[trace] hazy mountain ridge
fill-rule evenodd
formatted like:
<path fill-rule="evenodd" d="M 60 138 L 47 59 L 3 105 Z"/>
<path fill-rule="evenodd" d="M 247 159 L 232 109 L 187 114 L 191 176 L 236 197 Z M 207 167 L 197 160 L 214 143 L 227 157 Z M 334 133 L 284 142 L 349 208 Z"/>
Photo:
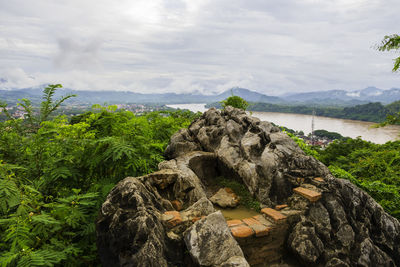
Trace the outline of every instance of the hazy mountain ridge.
<path fill-rule="evenodd" d="M 234 88 L 217 95 L 209 95 L 185 93 L 186 94 L 168 93 L 161 93 L 163 94 L 151 93 L 147 94 L 123 91 L 81 91 L 65 88 L 61 88 L 56 91 L 55 98 L 69 94 L 76 94 L 78 97 L 73 100 L 74 102 L 87 103 L 102 103 L 106 102 L 110 104 L 115 103 L 161 103 L 170 104 L 193 103 L 209 103 L 223 100 L 232 95 L 232 94 L 237 95 L 251 102 L 257 102 L 280 103 L 285 101 L 277 97 L 269 96 L 242 88 Z M 39 87 L 9 90 L 0 90 L 0 99 L 13 103 L 22 98 L 28 98 L 35 102 L 41 100 L 43 86 Z"/>
<path fill-rule="evenodd" d="M 375 102 L 390 103 L 394 101 L 400 100 L 400 88 L 393 88 L 386 90 L 381 89 L 374 87 L 368 87 L 361 90 L 345 91 L 347 90 L 335 90 L 321 91 L 300 93 L 288 94 L 284 96 L 284 99 L 288 101 L 295 101 L 314 102 L 329 100 L 350 101 L 371 102 Z"/>
<path fill-rule="evenodd" d="M 374 87 L 368 87 L 364 89 L 351 91 L 341 90 L 334 90 L 285 94 L 280 96 L 271 96 L 253 91 L 243 88 L 236 87 L 219 94 L 211 95 L 206 95 L 198 93 L 186 93 L 182 94 L 176 93 L 139 93 L 124 91 L 104 91 L 74 90 L 67 88 L 62 88 L 57 91 L 55 97 L 59 97 L 68 94 L 75 94 L 79 97 L 70 100 L 76 103 L 85 103 L 90 104 L 99 103 L 101 104 L 106 103 L 110 104 L 117 103 L 159 103 L 170 104 L 193 103 L 211 103 L 220 101 L 225 99 L 233 94 L 241 97 L 250 102 L 258 102 L 280 104 L 305 104 L 351 106 L 373 102 L 380 102 L 387 104 L 400 99 L 400 88 L 393 88 L 388 90 L 384 90 Z M 45 85 L 38 87 L 8 90 L 0 89 L 0 99 L 11 104 L 22 98 L 28 98 L 35 102 L 41 102 L 42 91 Z"/>

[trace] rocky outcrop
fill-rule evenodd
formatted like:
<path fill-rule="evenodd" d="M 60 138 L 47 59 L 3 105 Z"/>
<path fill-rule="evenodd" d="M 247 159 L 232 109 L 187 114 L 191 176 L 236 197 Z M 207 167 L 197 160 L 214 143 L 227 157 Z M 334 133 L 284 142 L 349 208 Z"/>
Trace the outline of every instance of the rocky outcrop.
<path fill-rule="evenodd" d="M 198 221 L 189 228 L 186 232 L 184 239 L 189 252 L 197 264 L 201 266 L 228 266 L 228 264 L 233 264 L 234 258 L 236 262 L 242 262 L 242 264 L 237 266 L 248 266 L 247 262 L 244 259 L 243 252 L 231 234 L 225 220 L 220 211 L 218 211 L 209 215 L 202 220 Z"/>
<path fill-rule="evenodd" d="M 111 191 L 102 207 L 97 225 L 98 246 L 102 263 L 106 266 L 121 265 L 130 266 L 246 266 L 247 262 L 253 265 L 275 261 L 299 266 L 400 266 L 400 223 L 390 216 L 367 194 L 347 181 L 334 178 L 326 167 L 314 158 L 306 155 L 288 136 L 270 123 L 262 122 L 240 110 L 229 107 L 222 111 L 210 109 L 186 129 L 181 130 L 173 136 L 165 154 L 168 160 L 160 163 L 158 172 L 142 177 L 124 179 Z M 218 175 L 243 183 L 251 194 L 263 205 L 263 217 L 245 219 L 237 223 L 230 222 L 229 229 L 216 214 L 209 200 L 218 190 L 215 186 L 215 179 Z M 213 241 L 213 250 L 205 248 L 207 238 Z M 244 253 L 240 255 L 236 240 Z M 228 248 L 219 242 L 232 244 Z"/>

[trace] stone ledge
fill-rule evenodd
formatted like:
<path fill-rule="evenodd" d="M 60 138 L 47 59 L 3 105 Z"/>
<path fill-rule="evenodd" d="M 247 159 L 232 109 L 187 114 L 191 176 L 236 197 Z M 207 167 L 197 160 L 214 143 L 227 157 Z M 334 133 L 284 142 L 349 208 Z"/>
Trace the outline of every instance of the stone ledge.
<path fill-rule="evenodd" d="M 274 220 L 273 221 L 277 222 L 281 222 L 286 220 L 286 216 L 285 216 L 278 211 L 275 210 L 271 208 L 265 208 L 260 211 L 270 218 Z"/>
<path fill-rule="evenodd" d="M 275 206 L 275 210 L 279 211 L 289 206 L 286 204 L 281 204 L 283 205 L 279 205 Z"/>
<path fill-rule="evenodd" d="M 298 188 L 293 189 L 294 192 L 298 194 L 299 194 L 307 199 L 311 202 L 315 202 L 319 200 L 322 196 L 322 194 L 318 192 L 306 188 L 300 187 L 296 187 Z"/>
<path fill-rule="evenodd" d="M 257 220 L 253 218 L 246 218 L 242 220 L 245 224 L 249 226 L 256 225 L 262 225 L 260 224 L 262 223 Z"/>
<path fill-rule="evenodd" d="M 273 225 L 274 224 L 270 221 L 266 219 L 265 219 L 264 215 L 258 215 L 251 217 L 258 221 L 262 224 L 268 227 L 272 227 Z"/>
<path fill-rule="evenodd" d="M 316 177 L 312 180 L 323 183 L 324 182 L 326 181 L 321 177 Z"/>
<path fill-rule="evenodd" d="M 249 227 L 255 232 L 255 236 L 258 237 L 266 236 L 272 228 L 264 226 L 265 225 L 258 224 L 254 224 Z"/>
<path fill-rule="evenodd" d="M 246 238 L 251 236 L 255 233 L 253 231 L 250 227 L 243 225 L 238 225 L 240 226 L 235 226 L 231 228 L 230 229 L 232 233 L 232 235 L 236 238 Z"/>
<path fill-rule="evenodd" d="M 228 220 L 227 223 L 228 227 L 231 227 L 243 224 L 243 221 L 238 219 L 233 219 L 235 220 Z"/>

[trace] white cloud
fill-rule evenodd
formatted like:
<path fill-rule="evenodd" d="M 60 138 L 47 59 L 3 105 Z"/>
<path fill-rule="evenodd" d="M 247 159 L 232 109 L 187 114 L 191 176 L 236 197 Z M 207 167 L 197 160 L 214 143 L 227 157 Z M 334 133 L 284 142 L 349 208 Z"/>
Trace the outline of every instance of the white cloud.
<path fill-rule="evenodd" d="M 39 84 L 56 82 L 75 89 L 102 90 L 128 90 L 140 92 L 218 92 L 236 86 L 244 87 L 269 94 L 278 94 L 283 92 L 337 89 L 359 89 L 371 85 L 383 88 L 398 87 L 400 74 L 391 73 L 391 59 L 396 55 L 376 51 L 373 47 L 387 34 L 396 33 L 400 20 L 398 13 L 400 2 L 393 0 L 380 1 L 376 0 L 289 0 L 285 1 L 241 0 L 201 1 L 183 0 L 87 1 L 16 0 L 0 2 L 0 78 L 7 79 L 7 87 L 26 87 Z"/>

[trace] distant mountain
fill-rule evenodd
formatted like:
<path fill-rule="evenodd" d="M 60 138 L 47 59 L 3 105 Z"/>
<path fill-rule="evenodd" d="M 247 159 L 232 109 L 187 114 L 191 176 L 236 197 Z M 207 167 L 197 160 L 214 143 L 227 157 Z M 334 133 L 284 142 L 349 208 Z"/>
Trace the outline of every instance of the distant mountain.
<path fill-rule="evenodd" d="M 400 100 L 400 89 L 395 88 L 388 90 L 384 90 L 374 87 L 369 87 L 362 90 L 351 91 L 339 90 L 335 90 L 311 92 L 289 94 L 278 96 L 270 96 L 243 88 L 236 87 L 219 94 L 209 95 L 204 95 L 200 93 L 190 93 L 180 94 L 174 93 L 152 94 L 153 93 L 146 94 L 123 91 L 84 91 L 61 88 L 57 90 L 55 97 L 59 97 L 68 94 L 75 94 L 79 97 L 69 100 L 69 103 L 99 104 L 130 103 L 150 103 L 171 104 L 194 103 L 214 103 L 225 99 L 233 94 L 241 97 L 250 102 L 257 102 L 277 104 L 296 105 L 347 106 L 352 106 L 374 102 L 381 102 L 385 104 Z M 42 91 L 46 84 L 38 87 L 21 89 L 3 90 L 0 89 L 0 99 L 11 104 L 22 98 L 29 98 L 32 102 L 37 103 L 41 101 Z"/>
<path fill-rule="evenodd" d="M 280 103 L 284 102 L 284 100 L 278 97 L 265 95 L 254 91 L 251 91 L 247 89 L 237 87 L 226 91 L 218 95 L 212 97 L 212 101 L 208 101 L 210 102 L 221 101 L 232 95 L 232 94 L 238 96 L 242 97 L 244 99 L 249 102 L 257 102 L 276 103 Z"/>
<path fill-rule="evenodd" d="M 79 97 L 69 100 L 75 102 L 91 104 L 97 103 L 101 104 L 106 103 L 110 104 L 117 103 L 157 103 L 170 104 L 193 103 L 208 103 L 220 101 L 225 99 L 233 94 L 241 97 L 251 102 L 259 102 L 278 103 L 285 102 L 281 99 L 273 96 L 269 96 L 242 88 L 234 88 L 217 95 L 187 94 L 166 93 L 162 94 L 144 94 L 131 92 L 111 91 L 83 91 L 73 90 L 66 88 L 61 88 L 57 90 L 55 97 L 58 97 L 69 94 L 75 94 Z M 10 90 L 0 90 L 0 99 L 7 101 L 9 103 L 14 103 L 21 98 L 28 98 L 35 102 L 41 101 L 41 98 L 43 86 L 40 87 Z"/>
<path fill-rule="evenodd" d="M 335 90 L 323 91 L 300 93 L 290 94 L 279 96 L 289 102 L 311 102 L 315 103 L 322 102 L 353 102 L 359 104 L 370 102 L 381 102 L 385 104 L 400 100 L 400 88 L 393 88 L 388 90 L 384 90 L 374 87 L 368 87 L 361 90 L 348 91 L 342 90 Z"/>

